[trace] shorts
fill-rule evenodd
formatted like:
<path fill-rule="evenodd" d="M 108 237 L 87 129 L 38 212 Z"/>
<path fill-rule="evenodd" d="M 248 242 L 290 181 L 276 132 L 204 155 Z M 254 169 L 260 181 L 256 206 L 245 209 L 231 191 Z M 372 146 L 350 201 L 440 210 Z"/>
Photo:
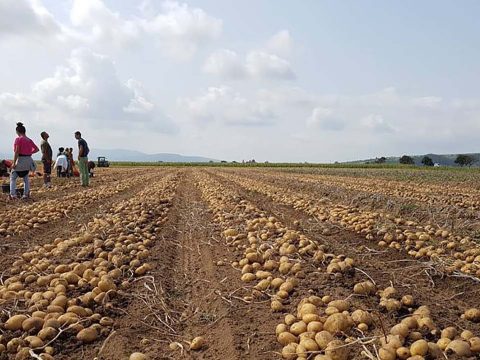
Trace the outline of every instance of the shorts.
<path fill-rule="evenodd" d="M 42 161 L 43 165 L 44 173 L 48 175 L 52 174 L 51 173 L 52 167 L 52 162 L 50 161 Z"/>

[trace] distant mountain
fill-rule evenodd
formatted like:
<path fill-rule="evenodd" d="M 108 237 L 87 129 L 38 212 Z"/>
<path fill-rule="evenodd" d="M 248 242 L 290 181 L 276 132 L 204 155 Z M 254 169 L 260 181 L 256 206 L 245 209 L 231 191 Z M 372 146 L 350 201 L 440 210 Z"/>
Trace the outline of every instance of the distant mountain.
<path fill-rule="evenodd" d="M 104 156 L 110 161 L 121 161 L 144 162 L 209 162 L 211 161 L 218 162 L 218 160 L 199 156 L 190 156 L 168 153 L 147 154 L 139 151 L 120 149 L 92 149 L 88 158 L 95 159 L 100 156 Z"/>
<path fill-rule="evenodd" d="M 98 156 L 104 156 L 110 161 L 152 162 L 211 162 L 209 161 L 219 162 L 219 160 L 198 156 L 186 156 L 177 154 L 167 153 L 147 154 L 139 151 L 119 149 L 92 149 L 89 156 L 90 159 L 96 160 Z M 2 152 L 0 152 L 0 159 L 13 159 L 13 154 Z M 33 159 L 38 160 L 42 157 L 38 154 L 35 154 Z"/>
<path fill-rule="evenodd" d="M 421 162 L 424 156 L 428 156 L 432 159 L 434 163 L 438 163 L 442 166 L 460 166 L 455 164 L 455 160 L 458 154 L 435 154 L 429 153 L 431 154 L 419 155 L 410 155 L 414 160 L 416 165 L 423 165 Z M 472 166 L 476 167 L 480 166 L 480 153 L 467 153 L 466 155 L 472 156 L 477 160 Z M 386 164 L 398 163 L 400 158 L 401 157 L 386 157 Z M 375 159 L 368 159 L 366 160 L 362 160 L 350 162 L 351 163 L 371 163 L 375 162 Z"/>

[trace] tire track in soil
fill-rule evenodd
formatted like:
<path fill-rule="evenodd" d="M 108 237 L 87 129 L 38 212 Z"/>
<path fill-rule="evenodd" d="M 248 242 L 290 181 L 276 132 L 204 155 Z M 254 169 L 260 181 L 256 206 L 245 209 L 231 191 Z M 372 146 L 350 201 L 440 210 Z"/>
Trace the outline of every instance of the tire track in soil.
<path fill-rule="evenodd" d="M 80 230 L 78 229 L 84 226 L 94 217 L 103 212 L 107 211 L 115 203 L 132 197 L 143 189 L 137 186 L 132 186 L 126 190 L 101 200 L 89 205 L 88 210 L 76 210 L 69 215 L 69 217 L 59 219 L 51 222 L 46 226 L 31 229 L 21 234 L 7 239 L 3 238 L 0 244 L 0 251 L 2 255 L 2 261 L 0 265 L 0 273 L 5 273 L 15 260 L 17 260 L 22 253 L 38 245 L 43 245 L 52 241 L 56 238 L 67 238 L 72 236 Z"/>
<path fill-rule="evenodd" d="M 384 288 L 393 284 L 402 296 L 406 294 L 412 294 L 419 305 L 428 305 L 432 311 L 432 317 L 439 327 L 454 326 L 472 331 L 476 334 L 480 333 L 480 325 L 461 319 L 460 316 L 467 308 L 478 307 L 478 299 L 480 295 L 480 285 L 468 279 L 450 277 L 446 278 L 422 261 L 410 260 L 403 253 L 379 247 L 376 242 L 367 240 L 351 232 L 331 226 L 332 235 L 328 236 L 321 235 L 322 230 L 330 224 L 320 222 L 301 211 L 288 206 L 277 203 L 265 195 L 244 188 L 232 181 L 214 173 L 209 172 L 220 182 L 237 190 L 241 197 L 257 205 L 266 212 L 275 216 L 289 227 L 296 227 L 295 221 L 300 221 L 300 229 L 311 239 L 327 244 L 330 251 L 337 254 L 343 254 L 356 260 L 356 266 L 372 277 L 380 288 Z M 337 288 L 338 295 L 346 297 L 352 293 L 353 285 L 358 282 L 368 280 L 365 274 L 356 271 L 353 277 L 341 277 L 333 281 L 327 274 L 318 271 L 312 266 L 313 273 L 306 278 L 306 286 L 298 291 L 308 295 L 310 288 L 322 295 L 323 290 L 333 291 L 332 286 Z M 387 325 L 394 325 L 393 318 L 387 313 Z M 373 299 L 368 299 L 373 308 L 379 305 Z"/>
<path fill-rule="evenodd" d="M 183 332 L 185 338 L 190 340 L 197 336 L 204 336 L 207 344 L 206 349 L 199 352 L 191 352 L 183 356 L 176 354 L 175 358 L 210 359 L 272 359 L 266 352 L 274 349 L 275 345 L 274 329 L 275 319 L 269 319 L 269 304 L 247 304 L 238 299 L 228 296 L 233 292 L 240 297 L 244 285 L 240 280 L 240 273 L 231 267 L 230 263 L 235 260 L 235 256 L 226 245 L 219 232 L 215 227 L 207 206 L 201 198 L 200 191 L 192 181 L 190 172 L 181 193 L 183 197 L 179 229 L 181 250 L 180 257 L 181 271 L 177 280 L 177 288 L 186 295 L 184 300 L 189 306 L 183 311 L 187 318 Z M 221 260 L 224 265 L 216 265 Z"/>

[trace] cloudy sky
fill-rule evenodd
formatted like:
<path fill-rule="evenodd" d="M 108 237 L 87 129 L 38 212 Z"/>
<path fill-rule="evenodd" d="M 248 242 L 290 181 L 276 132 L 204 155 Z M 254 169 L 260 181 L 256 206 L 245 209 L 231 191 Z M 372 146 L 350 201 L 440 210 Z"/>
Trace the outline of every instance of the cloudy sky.
<path fill-rule="evenodd" d="M 355 159 L 386 155 L 471 152 L 479 151 L 480 117 L 480 1 L 410 0 L 401 1 L 351 0 L 193 0 L 184 2 L 149 0 L 0 0 L 0 152 L 11 151 L 16 120 L 24 122 L 31 137 L 38 140 L 39 131 L 48 130 L 54 145 L 74 145 L 73 132 L 79 128 L 94 149 L 123 148 L 153 153 L 169 152 L 231 160 L 254 159 L 261 161 L 301 161 L 320 162 Z"/>

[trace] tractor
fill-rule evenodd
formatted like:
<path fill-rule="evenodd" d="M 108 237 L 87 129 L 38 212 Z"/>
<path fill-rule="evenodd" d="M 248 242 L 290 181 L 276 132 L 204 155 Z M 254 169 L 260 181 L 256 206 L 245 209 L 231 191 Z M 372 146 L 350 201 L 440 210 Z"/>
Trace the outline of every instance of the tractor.
<path fill-rule="evenodd" d="M 105 157 L 98 157 L 97 166 L 100 167 L 109 167 L 110 164 L 109 163 L 106 159 Z"/>

